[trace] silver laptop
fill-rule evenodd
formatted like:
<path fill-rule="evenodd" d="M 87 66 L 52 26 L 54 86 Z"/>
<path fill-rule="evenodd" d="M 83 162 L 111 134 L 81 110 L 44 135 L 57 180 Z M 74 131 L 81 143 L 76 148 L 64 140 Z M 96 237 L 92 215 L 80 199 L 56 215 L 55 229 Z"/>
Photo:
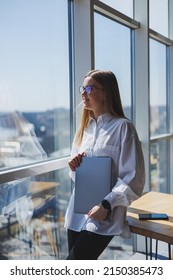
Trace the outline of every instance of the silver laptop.
<path fill-rule="evenodd" d="M 76 169 L 75 190 L 75 194 L 74 209 L 75 213 L 80 213 L 87 214 L 92 207 L 99 204 L 111 190 L 112 186 L 112 158 L 108 157 L 83 157 L 80 166 Z"/>

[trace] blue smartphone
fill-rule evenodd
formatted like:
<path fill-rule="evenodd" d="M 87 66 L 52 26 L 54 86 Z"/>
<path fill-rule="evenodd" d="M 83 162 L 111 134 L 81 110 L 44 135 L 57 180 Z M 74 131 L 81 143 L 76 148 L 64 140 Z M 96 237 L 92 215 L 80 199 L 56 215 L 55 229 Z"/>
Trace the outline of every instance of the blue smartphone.
<path fill-rule="evenodd" d="M 143 213 L 139 214 L 139 219 L 142 220 L 168 220 L 168 216 L 167 214 L 159 213 Z"/>

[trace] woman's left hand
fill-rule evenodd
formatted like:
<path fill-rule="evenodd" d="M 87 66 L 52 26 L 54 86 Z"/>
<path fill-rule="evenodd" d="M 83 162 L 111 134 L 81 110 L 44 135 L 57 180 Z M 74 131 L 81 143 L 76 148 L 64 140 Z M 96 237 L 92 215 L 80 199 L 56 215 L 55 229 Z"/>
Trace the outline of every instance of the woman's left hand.
<path fill-rule="evenodd" d="M 106 209 L 101 205 L 97 205 L 95 206 L 88 212 L 88 216 L 96 220 L 100 221 L 104 221 L 106 218 L 108 214 L 108 209 Z"/>

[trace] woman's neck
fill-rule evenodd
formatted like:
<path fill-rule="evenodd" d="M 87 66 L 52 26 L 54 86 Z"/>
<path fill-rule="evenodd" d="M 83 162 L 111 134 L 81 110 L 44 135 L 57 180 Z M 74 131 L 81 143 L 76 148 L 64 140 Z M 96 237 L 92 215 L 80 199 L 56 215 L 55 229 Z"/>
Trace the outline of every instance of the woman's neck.
<path fill-rule="evenodd" d="M 99 112 L 93 112 L 94 119 L 96 119 L 97 120 L 99 116 L 100 116 L 108 112 L 107 110 L 103 110 Z"/>

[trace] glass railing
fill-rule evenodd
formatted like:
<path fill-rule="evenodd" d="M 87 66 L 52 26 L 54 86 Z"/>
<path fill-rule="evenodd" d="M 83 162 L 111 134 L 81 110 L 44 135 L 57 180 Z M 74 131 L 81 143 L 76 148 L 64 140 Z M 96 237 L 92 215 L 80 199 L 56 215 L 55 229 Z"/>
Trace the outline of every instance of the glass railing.
<path fill-rule="evenodd" d="M 0 259 L 18 260 L 19 259 L 62 259 L 66 258 L 67 252 L 67 247 L 66 232 L 64 226 L 64 217 L 71 191 L 71 183 L 68 176 L 68 168 L 63 169 L 33 177 L 18 180 L 0 185 Z"/>

